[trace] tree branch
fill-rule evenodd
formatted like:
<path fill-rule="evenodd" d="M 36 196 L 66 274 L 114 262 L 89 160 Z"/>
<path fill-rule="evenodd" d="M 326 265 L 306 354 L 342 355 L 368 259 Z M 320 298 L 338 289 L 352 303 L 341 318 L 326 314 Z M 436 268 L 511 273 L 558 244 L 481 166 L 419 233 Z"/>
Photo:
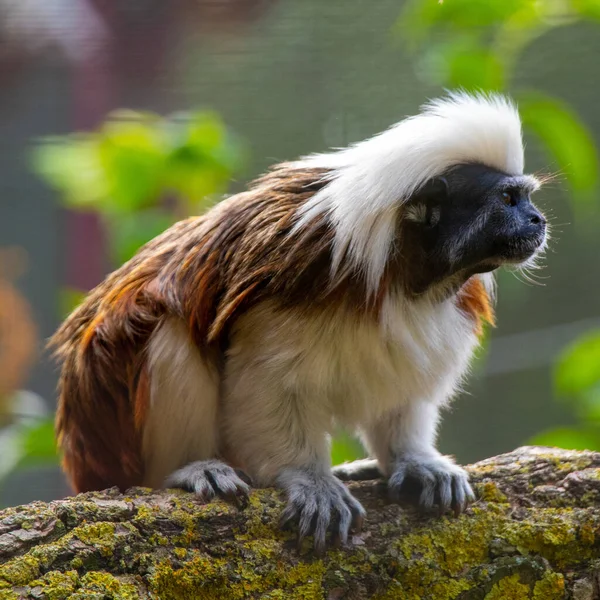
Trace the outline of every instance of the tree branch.
<path fill-rule="evenodd" d="M 527 447 L 468 467 L 479 499 L 460 517 L 418 514 L 413 508 L 388 503 L 382 483 L 373 482 L 349 484 L 368 512 L 364 532 L 353 538 L 351 549 L 332 549 L 322 558 L 313 557 L 307 542 L 300 556 L 296 550 L 294 532 L 280 532 L 276 524 L 284 502 L 275 490 L 253 491 L 249 506 L 241 512 L 221 501 L 201 506 L 190 493 L 133 489 L 122 495 L 116 490 L 84 494 L 64 500 L 6 509 L 0 513 L 0 598 L 79 598 L 240 599 L 244 598 L 354 600 L 366 598 L 390 599 L 475 600 L 556 600 L 564 598 L 587 600 L 599 599 L 600 547 L 600 454 Z"/>

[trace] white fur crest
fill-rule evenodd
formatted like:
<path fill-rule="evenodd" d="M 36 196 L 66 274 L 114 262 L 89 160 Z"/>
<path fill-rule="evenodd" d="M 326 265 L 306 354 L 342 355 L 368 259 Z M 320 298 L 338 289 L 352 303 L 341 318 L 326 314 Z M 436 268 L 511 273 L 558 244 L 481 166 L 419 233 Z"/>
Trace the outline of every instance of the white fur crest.
<path fill-rule="evenodd" d="M 325 168 L 333 171 L 332 181 L 303 206 L 299 214 L 298 229 L 320 214 L 327 214 L 334 226 L 335 240 L 332 269 L 335 273 L 347 250 L 353 263 L 366 274 L 369 290 L 376 290 L 385 267 L 392 244 L 398 208 L 429 179 L 439 175 L 453 165 L 468 162 L 478 162 L 512 175 L 523 174 L 524 158 L 520 120 L 515 104 L 501 95 L 472 95 L 462 92 L 455 92 L 424 105 L 420 114 L 407 118 L 377 136 L 336 152 L 308 156 L 294 164 L 299 167 Z"/>

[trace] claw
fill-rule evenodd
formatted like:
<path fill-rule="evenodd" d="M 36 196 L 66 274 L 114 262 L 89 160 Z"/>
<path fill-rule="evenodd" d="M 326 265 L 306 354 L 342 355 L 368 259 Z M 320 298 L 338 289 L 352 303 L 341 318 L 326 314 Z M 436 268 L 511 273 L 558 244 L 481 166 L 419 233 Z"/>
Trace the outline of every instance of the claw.
<path fill-rule="evenodd" d="M 238 490 L 223 496 L 225 500 L 234 505 L 240 510 L 244 509 L 248 506 L 249 500 L 249 493 L 244 490 Z"/>
<path fill-rule="evenodd" d="M 392 499 L 398 501 L 402 485 L 407 478 L 416 479 L 421 485 L 419 504 L 422 509 L 428 511 L 432 508 L 437 498 L 438 502 L 438 511 L 441 516 L 451 509 L 458 516 L 475 497 L 469 485 L 467 474 L 446 457 L 440 456 L 434 456 L 425 458 L 416 456 L 408 456 L 397 462 L 396 469 L 388 481 L 389 494 Z"/>
<path fill-rule="evenodd" d="M 467 480 L 465 483 L 466 490 L 467 504 L 475 502 L 476 498 L 475 494 L 473 490 Z"/>
<path fill-rule="evenodd" d="M 447 474 L 443 474 L 438 478 L 439 499 L 440 497 L 439 504 L 440 513 L 443 514 L 447 512 L 451 505 L 453 496 L 452 491 L 452 486 L 453 478 Z"/>
<path fill-rule="evenodd" d="M 176 471 L 166 479 L 164 487 L 172 487 L 181 488 L 194 493 L 204 502 L 208 502 L 217 496 L 234 505 L 239 509 L 246 508 L 249 498 L 250 486 L 240 478 L 236 471 L 221 461 L 215 460 L 193 462 Z"/>
<path fill-rule="evenodd" d="M 312 523 L 313 519 L 316 515 L 316 507 L 309 506 L 308 508 L 304 508 L 300 516 L 299 524 L 299 528 L 300 536 L 303 538 L 311 534 L 313 529 Z"/>
<path fill-rule="evenodd" d="M 347 544 L 351 526 L 362 523 L 365 512 L 361 505 L 351 495 L 345 486 L 337 479 L 330 475 L 317 475 L 304 471 L 292 471 L 281 476 L 279 482 L 287 491 L 288 503 L 281 516 L 280 523 L 283 528 L 295 520 L 298 525 L 297 545 L 300 550 L 303 540 L 312 534 L 314 550 L 317 555 L 322 555 L 327 545 L 327 534 L 331 531 L 331 545 L 338 546 Z"/>
<path fill-rule="evenodd" d="M 436 483 L 436 479 L 431 473 L 424 469 L 420 475 L 422 486 L 422 490 L 420 498 L 420 502 L 421 508 L 427 511 L 433 507 L 435 499 Z"/>
<path fill-rule="evenodd" d="M 465 491 L 459 480 L 455 479 L 453 482 L 453 509 L 455 516 L 459 516 L 463 511 L 465 507 L 466 503 Z"/>
<path fill-rule="evenodd" d="M 298 517 L 298 508 L 293 504 L 289 503 L 285 508 L 282 513 L 279 520 L 279 525 L 281 529 L 287 530 L 291 529 L 292 524 Z"/>
<path fill-rule="evenodd" d="M 326 536 L 331 518 L 331 512 L 329 506 L 319 507 L 319 510 L 316 516 L 316 521 L 314 531 L 314 536 L 315 548 L 324 551 L 326 543 Z"/>
<path fill-rule="evenodd" d="M 337 508 L 340 513 L 340 517 L 338 526 L 338 530 L 340 538 L 342 545 L 346 545 L 348 541 L 348 537 L 350 529 L 352 522 L 352 513 L 347 507 Z"/>
<path fill-rule="evenodd" d="M 400 502 L 400 493 L 405 477 L 405 473 L 404 469 L 400 466 L 392 475 L 388 483 L 388 494 L 390 498 L 393 502 Z"/>
<path fill-rule="evenodd" d="M 356 534 L 361 535 L 364 524 L 364 514 L 361 514 L 356 517 L 355 516 L 354 525 L 354 530 Z"/>

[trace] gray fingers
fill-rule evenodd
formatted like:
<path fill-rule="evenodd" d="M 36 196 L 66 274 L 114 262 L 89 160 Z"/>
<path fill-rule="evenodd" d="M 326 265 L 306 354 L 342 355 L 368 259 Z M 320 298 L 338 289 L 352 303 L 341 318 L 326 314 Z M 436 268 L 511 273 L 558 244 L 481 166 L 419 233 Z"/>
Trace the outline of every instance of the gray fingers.
<path fill-rule="evenodd" d="M 208 502 L 216 496 L 234 504 L 240 508 L 247 504 L 250 487 L 233 468 L 218 460 L 213 459 L 193 462 L 177 470 L 167 478 L 163 487 L 168 488 L 180 488 L 197 494 L 203 501 Z"/>
<path fill-rule="evenodd" d="M 416 480 L 421 488 L 419 504 L 422 509 L 429 510 L 437 503 L 442 514 L 452 509 L 456 515 L 464 511 L 469 503 L 475 499 L 473 492 L 469 483 L 467 473 L 444 456 L 421 456 L 408 454 L 396 460 L 393 472 L 388 482 L 388 487 L 391 498 L 395 501 L 399 501 L 402 488 L 407 479 Z"/>
<path fill-rule="evenodd" d="M 347 544 L 350 531 L 353 526 L 359 531 L 365 515 L 364 509 L 343 484 L 329 473 L 319 474 L 307 470 L 289 469 L 283 471 L 277 478 L 278 485 L 285 490 L 288 502 L 281 516 L 281 527 L 287 527 L 292 523 L 298 523 L 298 544 L 300 545 L 305 537 L 313 534 L 315 551 L 320 554 L 325 550 L 327 533 L 331 532 L 331 540 L 334 545 Z"/>

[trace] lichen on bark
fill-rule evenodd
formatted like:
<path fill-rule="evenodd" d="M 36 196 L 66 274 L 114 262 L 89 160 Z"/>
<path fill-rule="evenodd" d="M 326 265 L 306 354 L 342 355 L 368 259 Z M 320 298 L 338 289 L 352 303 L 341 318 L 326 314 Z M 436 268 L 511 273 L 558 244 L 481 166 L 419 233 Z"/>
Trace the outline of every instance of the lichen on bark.
<path fill-rule="evenodd" d="M 350 485 L 369 513 L 362 534 L 354 536 L 349 549 L 330 549 L 323 558 L 314 556 L 307 541 L 299 554 L 295 548 L 295 533 L 279 531 L 277 524 L 283 501 L 277 490 L 254 490 L 248 507 L 242 512 L 220 501 L 202 506 L 191 493 L 135 488 L 122 495 L 113 489 L 49 503 L 38 502 L 0 512 L 0 599 L 30 598 L 56 600 L 65 598 L 132 599 L 137 598 L 223 600 L 251 598 L 304 600 L 417 599 L 446 600 L 556 600 L 566 598 L 589 600 L 600 597 L 600 454 L 543 448 L 522 448 L 468 467 L 479 499 L 460 517 L 419 514 L 410 504 L 410 493 L 402 505 L 388 503 L 382 483 L 368 482 Z"/>

